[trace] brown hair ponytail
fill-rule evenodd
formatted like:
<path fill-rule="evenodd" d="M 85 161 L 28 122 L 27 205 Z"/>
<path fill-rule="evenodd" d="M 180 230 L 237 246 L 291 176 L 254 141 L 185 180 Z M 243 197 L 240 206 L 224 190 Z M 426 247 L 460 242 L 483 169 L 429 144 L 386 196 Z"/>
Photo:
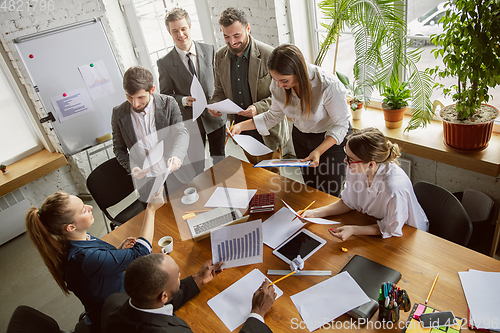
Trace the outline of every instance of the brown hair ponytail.
<path fill-rule="evenodd" d="M 74 219 L 74 212 L 67 209 L 69 195 L 62 192 L 56 192 L 45 200 L 40 210 L 35 207 L 31 207 L 26 216 L 26 225 L 28 234 L 41 256 L 53 277 L 65 294 L 70 294 L 64 279 L 64 273 L 63 264 L 65 259 L 66 253 L 63 231 L 65 225 L 73 223 Z"/>
<path fill-rule="evenodd" d="M 348 145 L 350 150 L 365 163 L 372 161 L 380 164 L 385 163 L 394 163 L 399 165 L 398 159 L 401 155 L 398 144 L 390 142 L 377 128 L 369 127 L 370 128 L 365 128 L 355 132 L 348 137 Z"/>

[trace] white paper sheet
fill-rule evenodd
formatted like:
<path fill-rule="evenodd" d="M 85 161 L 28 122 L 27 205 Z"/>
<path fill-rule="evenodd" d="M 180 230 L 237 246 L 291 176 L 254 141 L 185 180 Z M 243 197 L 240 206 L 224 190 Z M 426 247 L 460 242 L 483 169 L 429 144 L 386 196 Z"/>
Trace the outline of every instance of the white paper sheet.
<path fill-rule="evenodd" d="M 149 168 L 157 163 L 163 158 L 164 144 L 163 140 L 162 140 L 157 144 L 150 150 L 143 163 L 142 170 L 143 171 L 148 170 Z"/>
<path fill-rule="evenodd" d="M 296 219 L 292 221 L 295 217 L 295 216 L 290 210 L 285 207 L 283 207 L 270 217 L 262 224 L 263 234 L 263 239 L 265 244 L 274 249 L 294 234 L 305 225 L 300 219 Z"/>
<path fill-rule="evenodd" d="M 232 188 L 221 187 L 217 187 L 216 189 L 205 205 L 205 207 L 213 207 L 246 208 L 249 204 L 250 201 L 257 191 L 257 190 L 240 189 Z"/>
<path fill-rule="evenodd" d="M 255 269 L 249 273 L 219 294 L 208 301 L 207 303 L 231 332 L 233 331 L 246 321 L 251 311 L 251 306 L 253 294 L 261 285 L 265 279 L 269 280 L 260 270 Z M 283 291 L 273 284 L 273 286 L 277 295 L 276 299 L 283 295 Z"/>
<path fill-rule="evenodd" d="M 265 160 L 261 161 L 255 165 L 253 166 L 256 167 L 307 167 L 310 165 L 311 161 L 307 161 L 303 162 L 299 159 L 272 159 L 268 160 Z"/>
<path fill-rule="evenodd" d="M 212 257 L 213 263 L 223 261 L 222 269 L 241 266 L 263 262 L 262 222 L 260 219 L 253 221 L 234 225 L 221 228 L 211 231 L 211 241 Z"/>
<path fill-rule="evenodd" d="M 94 111 L 94 107 L 91 98 L 86 89 L 81 88 L 66 93 L 66 97 L 61 95 L 50 98 L 52 104 L 55 110 L 60 122 L 62 122 L 89 112 Z"/>
<path fill-rule="evenodd" d="M 229 99 L 225 99 L 225 100 L 214 103 L 207 105 L 207 108 L 224 113 L 232 114 L 236 114 L 241 111 L 245 111 L 242 108 Z"/>
<path fill-rule="evenodd" d="M 301 218 L 301 219 L 312 223 L 328 225 L 331 224 L 340 224 L 340 222 L 334 221 L 329 220 L 321 218 L 303 218 L 294 210 L 283 200 L 282 199 L 283 204 L 296 216 Z"/>
<path fill-rule="evenodd" d="M 248 153 L 253 156 L 261 156 L 267 154 L 272 153 L 272 150 L 251 136 L 242 134 L 231 136 L 238 144 L 243 149 Z"/>
<path fill-rule="evenodd" d="M 298 310 L 310 333 L 345 313 L 357 307 L 370 301 L 368 297 L 348 272 L 343 272 L 335 276 L 313 286 L 297 294 L 290 297 L 292 301 Z"/>
<path fill-rule="evenodd" d="M 172 164 L 170 164 L 167 168 L 165 172 L 166 173 L 161 173 L 155 177 L 155 180 L 147 200 L 147 203 L 153 196 L 157 195 L 160 189 L 164 184 L 170 173 L 172 168 Z"/>
<path fill-rule="evenodd" d="M 474 270 L 467 272 L 458 272 L 471 315 L 477 328 L 500 330 L 500 300 L 497 295 L 500 295 L 500 273 L 496 272 L 485 272 Z"/>
<path fill-rule="evenodd" d="M 78 68 L 90 92 L 90 94 L 93 100 L 115 93 L 115 89 L 103 60 L 98 60 L 98 61 L 80 66 Z"/>
<path fill-rule="evenodd" d="M 193 108 L 193 116 L 192 120 L 195 121 L 202 114 L 204 110 L 207 106 L 207 102 L 205 94 L 201 85 L 199 81 L 196 76 L 197 75 L 193 75 L 193 78 L 192 83 L 190 89 L 191 96 L 195 98 L 196 99 L 193 103 L 192 110 Z"/>

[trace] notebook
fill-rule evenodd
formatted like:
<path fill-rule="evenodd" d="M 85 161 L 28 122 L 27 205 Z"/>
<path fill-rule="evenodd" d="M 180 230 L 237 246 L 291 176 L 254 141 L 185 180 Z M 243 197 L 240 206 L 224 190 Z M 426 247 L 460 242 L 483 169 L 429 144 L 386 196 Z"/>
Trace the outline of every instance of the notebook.
<path fill-rule="evenodd" d="M 361 318 L 369 320 L 378 309 L 378 301 L 380 286 L 385 282 L 391 282 L 395 284 L 401 279 L 401 273 L 391 268 L 385 266 L 359 255 L 355 255 L 339 273 L 347 271 L 371 300 L 371 301 L 356 308 L 348 312 L 348 314 L 355 318 Z"/>

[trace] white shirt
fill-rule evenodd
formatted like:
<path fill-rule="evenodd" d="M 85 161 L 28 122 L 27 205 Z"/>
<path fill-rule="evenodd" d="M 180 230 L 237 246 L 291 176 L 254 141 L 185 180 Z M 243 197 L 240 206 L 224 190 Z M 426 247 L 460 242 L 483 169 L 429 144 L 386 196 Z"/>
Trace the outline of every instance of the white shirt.
<path fill-rule="evenodd" d="M 147 153 L 159 143 L 156 127 L 155 116 L 155 105 L 152 93 L 150 96 L 150 101 L 142 113 L 138 113 L 130 109 L 130 112 L 133 126 L 137 139 L 137 145 Z M 167 168 L 165 160 L 164 158 L 152 166 L 146 176 L 153 177 L 157 175 Z M 142 168 L 142 165 L 138 166 Z"/>
<path fill-rule="evenodd" d="M 171 316 L 173 315 L 173 305 L 171 304 L 164 305 L 163 307 L 155 309 L 145 309 L 139 308 L 133 305 L 131 301 L 131 299 L 129 299 L 129 305 L 133 308 L 139 311 L 148 312 L 148 313 L 161 314 Z M 265 323 L 263 318 L 261 315 L 254 313 L 250 313 L 248 317 L 250 318 L 251 317 L 260 320 L 261 322 Z"/>
<path fill-rule="evenodd" d="M 192 42 L 190 49 L 187 51 L 182 50 L 176 46 L 175 47 L 178 53 L 180 58 L 188 70 L 189 72 L 188 55 L 187 55 L 190 51 L 191 55 L 190 56 L 195 68 L 196 73 L 199 73 L 197 56 L 196 52 L 196 48 L 194 42 Z M 187 96 L 182 97 L 182 102 L 183 106 L 188 106 L 187 101 L 186 103 Z"/>
<path fill-rule="evenodd" d="M 341 197 L 344 203 L 350 208 L 372 216 L 378 219 L 377 223 L 383 238 L 387 238 L 393 236 L 402 236 L 402 227 L 406 224 L 424 231 L 428 231 L 428 220 L 423 210 L 418 202 L 410 180 L 406 174 L 400 167 L 393 163 L 381 164 L 372 182 L 372 186 L 368 186 L 368 176 L 364 173 L 351 173 L 349 168 L 346 175 L 345 189 L 341 192 Z"/>
<path fill-rule="evenodd" d="M 351 114 L 348 107 L 346 99 L 347 91 L 337 77 L 324 71 L 321 67 L 308 64 L 307 69 L 309 75 L 311 86 L 312 99 L 311 112 L 309 118 L 302 111 L 300 100 L 292 88 L 292 95 L 289 103 L 285 108 L 286 93 L 284 88 L 279 88 L 277 83 L 274 79 L 270 86 L 272 101 L 269 111 L 263 113 L 258 115 L 253 118 L 258 132 L 262 135 L 269 135 L 269 130 L 287 116 L 293 120 L 294 124 L 301 132 L 308 133 L 321 133 L 326 132 L 324 136 L 330 136 L 334 138 L 338 144 L 342 143 L 348 131 Z"/>

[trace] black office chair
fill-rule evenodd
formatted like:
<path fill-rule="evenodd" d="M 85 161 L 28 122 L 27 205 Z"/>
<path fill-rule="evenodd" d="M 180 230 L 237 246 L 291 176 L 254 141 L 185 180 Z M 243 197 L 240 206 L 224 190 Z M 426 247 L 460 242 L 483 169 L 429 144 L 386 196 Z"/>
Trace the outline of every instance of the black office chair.
<path fill-rule="evenodd" d="M 21 305 L 16 308 L 8 324 L 7 333 L 31 333 L 35 332 L 52 333 L 74 332 L 74 330 L 68 331 L 62 331 L 54 319 L 35 309 L 28 306 Z"/>
<path fill-rule="evenodd" d="M 87 179 L 87 188 L 101 210 L 106 218 L 110 220 L 112 229 L 124 223 L 141 212 L 145 209 L 144 205 L 138 200 L 135 201 L 113 218 L 108 212 L 108 208 L 120 202 L 134 191 L 134 187 L 131 176 L 127 172 L 119 163 L 115 157 L 98 166 L 95 170 L 93 170 Z"/>
<path fill-rule="evenodd" d="M 492 243 L 497 219 L 500 206 L 486 194 L 480 191 L 473 189 L 466 189 L 462 192 L 455 192 L 453 193 L 460 201 L 468 214 L 473 226 L 473 231 L 467 247 L 484 254 L 489 255 L 490 253 Z"/>
<path fill-rule="evenodd" d="M 464 246 L 467 246 L 472 233 L 473 227 L 468 215 L 461 203 L 452 193 L 441 187 L 424 181 L 420 181 L 413 185 L 415 194 L 429 221 L 429 232 L 440 237 Z"/>

